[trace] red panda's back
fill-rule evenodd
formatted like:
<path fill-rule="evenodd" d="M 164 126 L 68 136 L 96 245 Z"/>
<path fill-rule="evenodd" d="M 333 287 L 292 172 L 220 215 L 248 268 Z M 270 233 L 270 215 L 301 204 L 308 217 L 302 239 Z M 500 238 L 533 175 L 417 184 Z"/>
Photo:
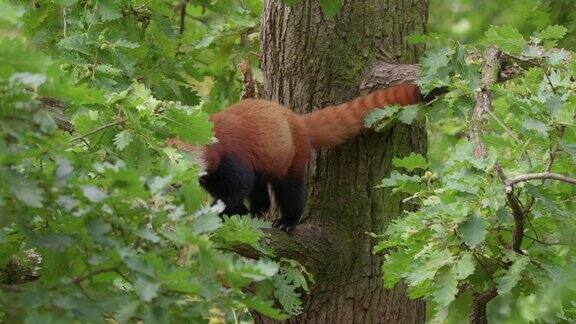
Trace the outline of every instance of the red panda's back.
<path fill-rule="evenodd" d="M 218 139 L 218 143 L 211 145 L 207 150 L 216 151 L 219 156 L 226 153 L 234 153 L 255 170 L 275 176 L 279 178 L 285 176 L 293 162 L 297 150 L 296 141 L 293 137 L 294 131 L 302 127 L 295 115 L 290 109 L 270 101 L 254 99 L 248 99 L 239 102 L 218 113 L 211 116 L 214 126 L 215 137 Z"/>

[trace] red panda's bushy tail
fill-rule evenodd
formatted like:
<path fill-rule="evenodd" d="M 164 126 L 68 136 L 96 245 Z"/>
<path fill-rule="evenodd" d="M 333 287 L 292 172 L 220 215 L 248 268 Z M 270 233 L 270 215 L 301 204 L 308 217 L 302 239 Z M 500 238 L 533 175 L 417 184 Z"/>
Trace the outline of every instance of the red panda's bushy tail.
<path fill-rule="evenodd" d="M 367 113 L 371 110 L 377 108 L 383 108 L 388 105 L 400 105 L 404 106 L 417 103 L 422 101 L 422 96 L 418 87 L 412 83 L 406 83 L 373 92 L 365 96 L 360 97 L 350 102 L 334 106 L 330 106 L 320 110 L 300 116 L 308 129 L 312 145 L 316 149 L 333 147 L 359 134 L 364 127 L 364 120 Z"/>

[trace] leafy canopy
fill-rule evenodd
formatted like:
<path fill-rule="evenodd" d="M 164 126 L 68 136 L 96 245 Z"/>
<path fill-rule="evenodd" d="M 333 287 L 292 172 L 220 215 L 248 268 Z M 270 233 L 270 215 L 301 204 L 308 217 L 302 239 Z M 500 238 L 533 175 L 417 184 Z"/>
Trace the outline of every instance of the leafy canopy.
<path fill-rule="evenodd" d="M 279 320 L 301 311 L 300 293 L 307 292 L 311 278 L 295 260 L 275 260 L 272 248 L 259 243 L 270 224 L 256 219 L 232 217 L 222 220 L 218 215 L 221 205 L 203 208 L 207 201 L 196 180 L 200 169 L 193 158 L 163 144 L 167 138 L 178 137 L 196 146 L 212 141 L 212 126 L 206 114 L 237 100 L 240 89 L 235 65 L 242 61 L 253 62 L 258 47 L 256 33 L 261 1 L 189 1 L 174 7 L 174 1 L 102 0 L 39 1 L 24 2 L 0 1 L 0 143 L 0 322 L 101 322 L 108 319 L 123 322 L 231 321 L 250 318 L 249 309 Z M 245 259 L 232 251 L 237 244 L 249 245 L 264 256 L 259 260 Z"/>
<path fill-rule="evenodd" d="M 430 49 L 421 60 L 421 76 L 418 82 L 426 90 L 448 85 L 450 92 L 427 109 L 430 155 L 426 158 L 415 153 L 392 160 L 396 169 L 378 186 L 403 196 L 407 207 L 406 216 L 390 223 L 373 252 L 385 254 L 382 270 L 385 287 L 392 287 L 401 280 L 407 282 L 410 298 L 424 297 L 428 301 L 432 323 L 458 323 L 469 316 L 474 295 L 495 289 L 497 297 L 487 305 L 489 322 L 525 323 L 530 321 L 569 322 L 576 320 L 576 253 L 574 237 L 576 230 L 576 185 L 562 181 L 541 179 L 511 183 L 514 177 L 529 174 L 550 172 L 576 178 L 576 64 L 574 52 L 553 48 L 567 32 L 567 28 L 557 25 L 545 26 L 528 39 L 512 25 L 491 26 L 485 33 L 485 46 L 464 45 L 438 35 L 414 36 L 409 39 L 414 42 L 440 42 L 442 46 Z M 486 90 L 492 94 L 491 111 L 484 111 L 481 121 L 471 120 L 485 58 L 483 53 L 486 46 L 494 46 L 503 52 L 502 59 L 515 73 L 509 80 L 490 85 Z M 399 119 L 397 108 L 387 112 L 377 110 L 366 119 L 366 125 L 380 129 Z M 475 155 L 476 146 L 465 137 L 470 128 L 480 125 L 481 141 L 486 153 L 480 156 Z M 520 228 L 521 244 L 515 248 L 514 232 Z"/>

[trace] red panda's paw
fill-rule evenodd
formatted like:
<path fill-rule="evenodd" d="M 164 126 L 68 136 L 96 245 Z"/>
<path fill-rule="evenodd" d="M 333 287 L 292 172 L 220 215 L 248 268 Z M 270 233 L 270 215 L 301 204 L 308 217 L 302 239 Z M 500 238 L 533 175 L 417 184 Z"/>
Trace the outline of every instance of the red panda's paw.
<path fill-rule="evenodd" d="M 294 230 L 300 221 L 298 220 L 294 222 L 284 218 L 279 218 L 281 219 L 274 220 L 272 224 L 272 226 L 286 232 L 290 232 Z"/>

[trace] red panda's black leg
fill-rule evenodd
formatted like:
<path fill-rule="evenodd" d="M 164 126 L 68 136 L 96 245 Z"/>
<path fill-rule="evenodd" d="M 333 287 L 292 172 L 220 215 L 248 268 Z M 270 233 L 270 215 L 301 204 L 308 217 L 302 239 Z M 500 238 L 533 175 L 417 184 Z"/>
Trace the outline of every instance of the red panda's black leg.
<path fill-rule="evenodd" d="M 224 154 L 221 158 L 218 168 L 214 171 L 200 177 L 200 183 L 211 195 L 215 201 L 220 200 L 225 204 L 225 208 L 222 214 L 227 215 L 244 215 L 248 213 L 248 210 L 244 204 L 244 200 L 247 198 L 251 191 L 254 183 L 254 172 L 246 166 L 235 156 L 231 154 Z"/>
<path fill-rule="evenodd" d="M 262 216 L 269 211 L 271 204 L 267 186 L 267 182 L 262 177 L 257 175 L 255 179 L 254 185 L 249 197 L 250 207 L 250 213 L 255 216 Z"/>
<path fill-rule="evenodd" d="M 304 177 L 300 178 L 295 178 L 289 177 L 278 181 L 274 181 L 272 185 L 276 200 L 281 212 L 281 218 L 274 222 L 274 226 L 285 231 L 289 231 L 295 228 L 299 222 L 305 206 L 305 188 Z"/>

